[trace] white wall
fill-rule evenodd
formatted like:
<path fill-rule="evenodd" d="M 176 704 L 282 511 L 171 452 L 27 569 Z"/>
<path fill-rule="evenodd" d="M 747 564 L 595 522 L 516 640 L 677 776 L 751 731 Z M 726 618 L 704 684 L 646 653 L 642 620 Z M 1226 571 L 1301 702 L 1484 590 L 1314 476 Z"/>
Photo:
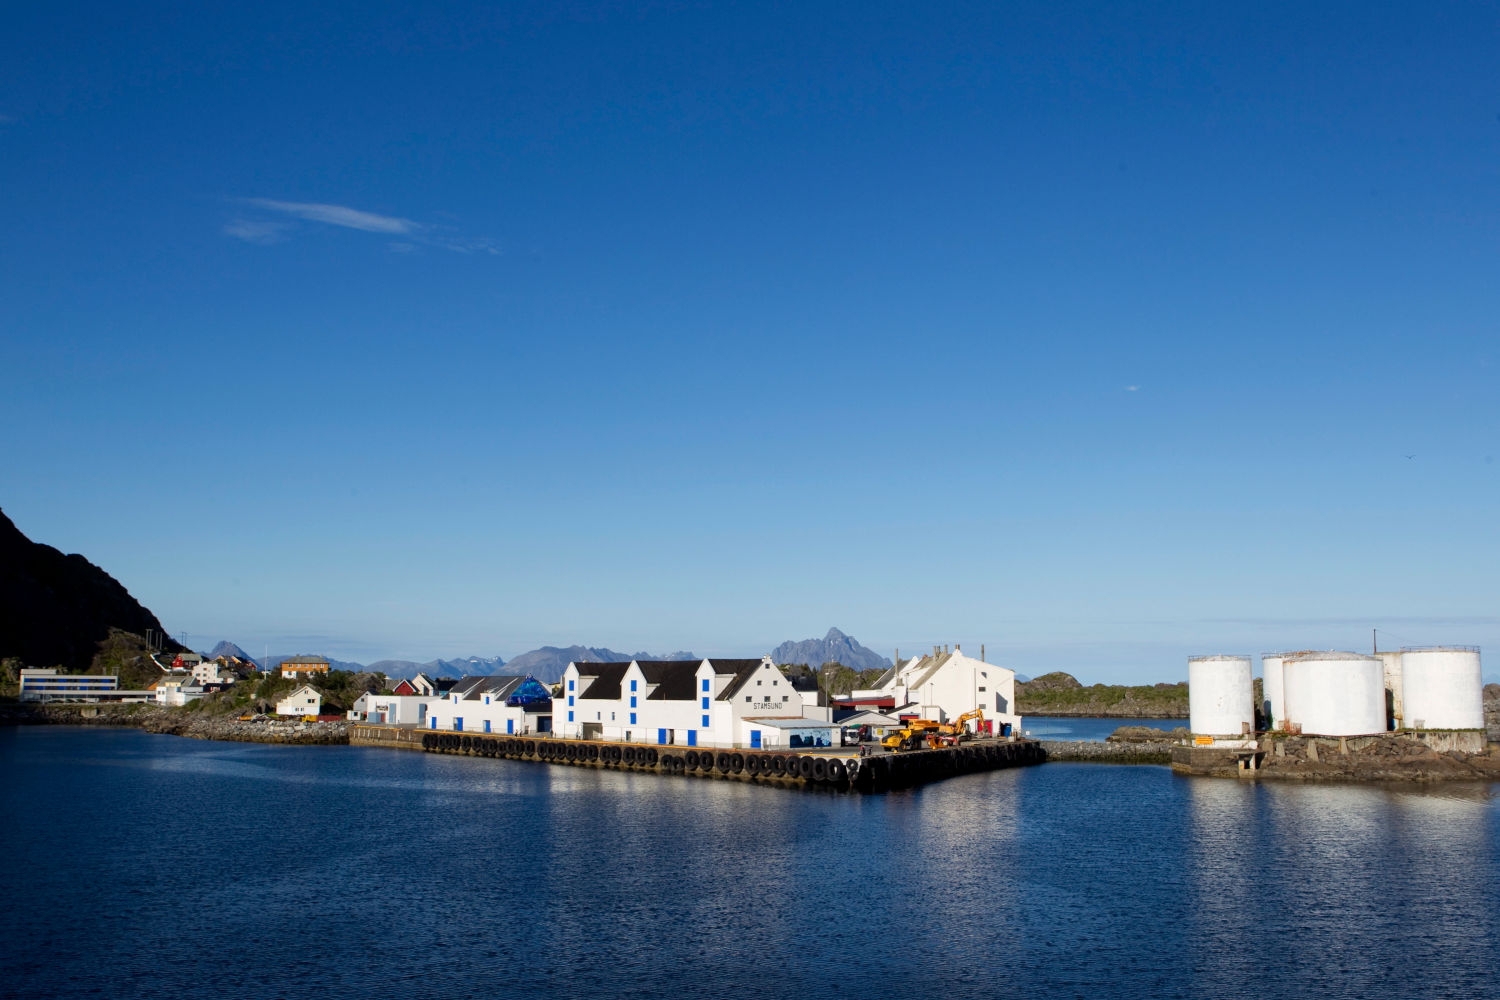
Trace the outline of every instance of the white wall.
<path fill-rule="evenodd" d="M 486 695 L 476 700 L 456 700 L 454 695 L 429 699 L 407 696 L 426 705 L 426 721 L 421 723 L 424 728 L 442 731 L 457 730 L 457 721 L 462 720 L 463 733 L 501 735 L 512 734 L 519 735 L 528 731 L 524 707 L 508 706 L 504 699 Z M 486 731 L 485 722 L 490 725 Z M 507 722 L 512 728 L 508 731 Z"/>
<path fill-rule="evenodd" d="M 321 707 L 321 696 L 314 690 L 305 686 L 296 690 L 277 703 L 276 712 L 279 715 L 298 716 L 319 714 Z"/>

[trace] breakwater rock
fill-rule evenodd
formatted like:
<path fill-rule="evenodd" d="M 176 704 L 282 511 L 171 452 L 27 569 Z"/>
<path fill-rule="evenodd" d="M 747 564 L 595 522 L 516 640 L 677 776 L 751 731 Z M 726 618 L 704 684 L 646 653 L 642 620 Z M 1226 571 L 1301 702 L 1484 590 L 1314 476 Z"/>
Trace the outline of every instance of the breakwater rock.
<path fill-rule="evenodd" d="M 0 708 L 0 725 L 80 725 L 133 727 L 150 732 L 208 740 L 308 745 L 340 745 L 349 743 L 348 724 L 342 721 L 305 722 L 299 719 L 284 719 L 271 716 L 259 716 L 252 720 L 241 720 L 235 717 L 211 716 L 189 710 L 138 704 L 68 706 L 12 704 Z"/>
<path fill-rule="evenodd" d="M 1312 737 L 1265 734 L 1250 748 L 1179 746 L 1173 750 L 1172 767 L 1178 773 L 1264 780 L 1275 779 L 1305 781 L 1393 781 L 1500 780 L 1500 748 L 1485 745 L 1482 735 L 1472 730 L 1449 733 L 1397 733 L 1358 737 Z"/>
<path fill-rule="evenodd" d="M 1169 764 L 1174 743 L 1168 742 L 1134 742 L 1130 743 L 1083 741 L 1040 740 L 1040 744 L 1048 762 L 1088 762 L 1130 764 Z"/>

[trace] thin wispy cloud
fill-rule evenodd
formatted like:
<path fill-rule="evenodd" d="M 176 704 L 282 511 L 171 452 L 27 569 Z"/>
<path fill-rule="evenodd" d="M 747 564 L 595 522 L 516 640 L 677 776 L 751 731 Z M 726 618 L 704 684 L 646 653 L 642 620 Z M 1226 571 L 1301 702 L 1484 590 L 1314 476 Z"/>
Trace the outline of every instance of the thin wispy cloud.
<path fill-rule="evenodd" d="M 331 226 L 400 239 L 386 244 L 392 252 L 411 253 L 425 246 L 462 253 L 498 254 L 499 250 L 494 240 L 484 237 L 472 237 L 456 232 L 452 227 L 425 223 L 397 216 L 384 215 L 338 204 L 298 202 L 261 198 L 239 199 L 239 204 L 252 210 L 226 224 L 223 231 L 228 236 L 249 243 L 265 245 L 281 242 L 292 237 L 301 222 Z"/>
<path fill-rule="evenodd" d="M 269 211 L 283 213 L 300 219 L 369 232 L 389 234 L 407 234 L 420 227 L 410 220 L 382 215 L 333 204 L 289 202 L 266 199 L 247 199 L 247 203 Z"/>
<path fill-rule="evenodd" d="M 1132 384 L 1124 387 L 1126 392 L 1135 392 L 1139 391 L 1140 386 Z"/>

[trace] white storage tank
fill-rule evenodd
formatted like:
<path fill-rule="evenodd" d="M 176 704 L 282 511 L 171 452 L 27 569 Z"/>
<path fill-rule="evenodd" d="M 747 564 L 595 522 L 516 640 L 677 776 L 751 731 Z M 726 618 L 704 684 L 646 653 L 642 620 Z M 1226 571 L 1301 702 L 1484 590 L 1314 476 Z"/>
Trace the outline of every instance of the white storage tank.
<path fill-rule="evenodd" d="M 1374 654 L 1382 661 L 1385 685 L 1388 729 L 1398 729 L 1403 727 L 1403 682 L 1402 653 L 1398 651 L 1381 651 Z"/>
<path fill-rule="evenodd" d="M 1284 674 L 1283 663 L 1288 653 L 1262 654 L 1263 703 L 1262 710 L 1268 721 L 1267 728 L 1271 730 L 1285 730 Z"/>
<path fill-rule="evenodd" d="M 1288 728 L 1308 735 L 1335 736 L 1371 735 L 1386 732 L 1384 669 L 1380 658 L 1350 652 L 1331 651 L 1299 653 L 1287 656 L 1283 662 L 1285 706 Z"/>
<path fill-rule="evenodd" d="M 1455 646 L 1435 647 L 1406 647 L 1401 652 L 1404 719 L 1405 727 L 1415 729 L 1484 729 L 1482 679 L 1479 647 Z"/>
<path fill-rule="evenodd" d="M 1249 656 L 1216 655 L 1189 658 L 1189 677 L 1190 727 L 1194 734 L 1220 736 L 1239 736 L 1254 729 L 1254 715 L 1251 660 Z"/>

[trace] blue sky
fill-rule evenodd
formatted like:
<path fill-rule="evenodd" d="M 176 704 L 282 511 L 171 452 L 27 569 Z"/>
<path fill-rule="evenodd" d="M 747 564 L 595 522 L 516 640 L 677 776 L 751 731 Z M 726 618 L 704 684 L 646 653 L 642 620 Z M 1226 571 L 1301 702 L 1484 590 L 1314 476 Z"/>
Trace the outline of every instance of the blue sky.
<path fill-rule="evenodd" d="M 1488 5 L 1227 5 L 635 4 L 448 5 L 439 13 L 388 5 L 56 5 L 7 9 L 0 38 L 0 506 L 33 538 L 90 556 L 196 645 L 218 640 L 359 658 L 516 653 L 543 643 L 748 654 L 837 625 L 883 653 L 959 641 L 1030 673 L 1066 668 L 1087 681 L 1178 679 L 1189 653 L 1367 645 L 1373 626 L 1404 642 L 1500 643 L 1496 488 L 1499 483 L 1500 11 Z"/>

